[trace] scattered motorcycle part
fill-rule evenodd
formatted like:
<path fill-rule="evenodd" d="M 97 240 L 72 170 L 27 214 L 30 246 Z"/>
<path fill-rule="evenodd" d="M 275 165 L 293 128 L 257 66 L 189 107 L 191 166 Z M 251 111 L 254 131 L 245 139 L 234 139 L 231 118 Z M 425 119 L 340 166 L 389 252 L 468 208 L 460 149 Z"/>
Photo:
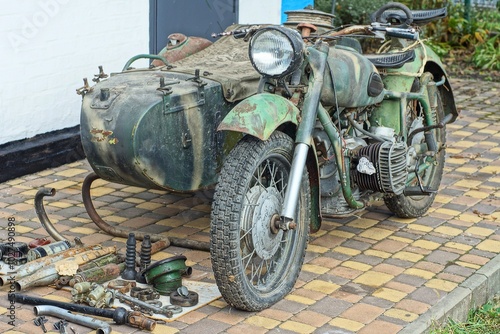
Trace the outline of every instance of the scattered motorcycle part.
<path fill-rule="evenodd" d="M 57 230 L 50 221 L 46 213 L 43 203 L 43 197 L 48 196 L 53 196 L 56 194 L 56 190 L 53 188 L 42 188 L 38 190 L 35 196 L 34 203 L 36 213 L 39 219 L 42 226 L 53 239 L 57 241 L 62 241 L 66 240 Z"/>
<path fill-rule="evenodd" d="M 111 318 L 117 325 L 126 324 L 140 329 L 144 329 L 150 331 L 154 330 L 156 323 L 155 321 L 144 316 L 139 312 L 131 312 L 122 307 L 119 307 L 115 309 L 101 309 L 93 307 L 58 301 L 44 298 L 34 297 L 17 293 L 15 294 L 9 294 L 8 297 L 9 301 L 33 305 L 46 305 L 55 306 L 62 309 L 75 312 L 107 318 Z"/>
<path fill-rule="evenodd" d="M 79 282 L 89 282 L 102 283 L 119 277 L 121 272 L 125 269 L 125 263 L 116 264 L 114 263 L 110 263 L 100 267 L 96 267 L 80 272 L 74 275 L 69 283 L 70 287 Z"/>
<path fill-rule="evenodd" d="M 136 281 L 140 283 L 146 283 L 146 280 L 144 276 L 144 272 L 143 270 L 145 269 L 150 265 L 151 261 L 151 253 L 152 247 L 150 235 L 145 235 L 143 240 L 142 241 L 141 245 L 140 258 L 140 263 L 139 270 L 136 275 Z"/>
<path fill-rule="evenodd" d="M 199 300 L 199 296 L 196 292 L 190 291 L 184 286 L 183 286 L 174 291 L 170 294 L 170 303 L 173 305 L 178 305 L 184 307 L 189 307 L 193 306 L 197 304 Z"/>
<path fill-rule="evenodd" d="M 49 320 L 44 316 L 39 316 L 34 319 L 34 324 L 37 326 L 41 327 L 44 333 L 47 333 L 47 328 L 46 330 L 45 323 Z"/>
<path fill-rule="evenodd" d="M 169 318 L 173 317 L 173 312 L 166 307 L 158 307 L 150 304 L 144 301 L 126 295 L 116 291 L 114 296 L 121 302 L 126 303 L 135 309 L 139 309 L 145 313 L 147 313 L 151 315 L 157 313 L 155 314 L 160 314 L 164 315 Z"/>
<path fill-rule="evenodd" d="M 159 261 L 151 265 L 145 270 L 144 275 L 148 284 L 152 284 L 156 291 L 162 295 L 168 295 L 178 288 L 182 286 L 182 277 L 191 275 L 192 271 L 191 267 L 186 266 L 185 262 L 187 258 L 181 254 L 180 256 L 176 256 Z"/>
<path fill-rule="evenodd" d="M 92 250 L 99 250 L 104 248 L 98 244 L 93 246 L 75 247 L 54 255 L 41 258 L 34 261 L 29 262 L 18 268 L 16 276 L 16 280 L 27 276 L 46 266 L 66 258 L 72 257 L 78 254 L 86 252 Z M 0 287 L 5 283 L 7 278 L 5 276 L 0 278 Z"/>
<path fill-rule="evenodd" d="M 155 321 L 144 316 L 141 312 L 137 311 L 133 311 L 128 313 L 127 322 L 131 326 L 146 330 L 153 331 L 156 325 L 156 321 Z"/>
<path fill-rule="evenodd" d="M 71 313 L 67 310 L 55 306 L 45 305 L 39 305 L 34 307 L 34 311 L 37 316 L 42 315 L 49 315 L 91 328 L 96 329 L 98 334 L 111 334 L 111 328 L 109 324 L 103 321 L 93 318 L 86 316 Z"/>
<path fill-rule="evenodd" d="M 126 230 L 112 226 L 105 222 L 98 214 L 92 202 L 90 190 L 92 182 L 100 178 L 96 173 L 91 173 L 83 180 L 82 191 L 82 196 L 84 205 L 88 214 L 94 223 L 102 230 L 108 234 L 118 237 L 127 238 L 130 232 Z M 169 247 L 171 245 L 191 249 L 206 251 L 210 251 L 210 243 L 173 237 L 166 237 L 157 235 L 159 236 L 151 236 L 151 241 L 154 242 L 152 252 L 152 254 L 156 253 L 155 246 L 159 241 L 158 250 Z M 134 233 L 137 240 L 143 240 L 146 233 L 138 231 Z"/>
<path fill-rule="evenodd" d="M 78 272 L 86 271 L 86 270 L 97 267 L 101 267 L 106 265 L 110 263 L 113 263 L 118 264 L 124 262 L 124 258 L 122 255 L 118 254 L 111 254 L 104 256 L 94 260 L 84 265 L 79 266 Z"/>
<path fill-rule="evenodd" d="M 68 286 L 71 280 L 71 276 L 61 276 L 54 282 L 56 289 L 61 289 L 65 286 Z"/>
<path fill-rule="evenodd" d="M 85 303 L 91 306 L 98 308 L 108 308 L 112 306 L 114 300 L 114 296 L 112 291 L 107 289 L 103 286 L 99 284 L 86 282 L 76 283 L 71 291 L 72 297 L 72 301 L 79 303 Z"/>
<path fill-rule="evenodd" d="M 55 323 L 54 324 L 54 328 L 59 331 L 60 334 L 67 334 L 66 328 L 68 324 L 69 323 L 65 320 L 61 320 Z"/>
<path fill-rule="evenodd" d="M 174 314 L 177 314 L 182 313 L 183 309 L 181 306 L 177 305 L 168 305 L 164 307 L 166 308 L 166 309 L 171 311 L 173 315 Z"/>
<path fill-rule="evenodd" d="M 149 288 L 133 287 L 130 291 L 130 296 L 136 298 L 137 298 L 143 301 L 144 301 L 159 299 L 161 295 L 152 288 Z"/>
<path fill-rule="evenodd" d="M 136 286 L 136 284 L 137 283 L 128 281 L 117 279 L 119 280 L 114 280 L 108 283 L 107 288 L 109 289 L 116 290 L 122 293 L 128 293 L 132 288 Z"/>
<path fill-rule="evenodd" d="M 27 255 L 28 261 L 32 261 L 37 259 L 43 257 L 61 252 L 70 248 L 71 246 L 69 242 L 70 241 L 65 240 L 61 241 L 60 241 L 43 246 L 40 246 L 29 250 Z"/>
<path fill-rule="evenodd" d="M 94 259 L 111 253 L 116 252 L 116 247 L 106 247 L 102 249 L 86 251 L 86 252 L 78 254 L 71 258 L 67 258 L 51 264 L 40 269 L 29 275 L 17 280 L 14 285 L 18 292 L 31 287 L 48 285 L 54 283 L 60 276 L 57 269 L 61 264 L 61 262 L 72 262 L 77 264 L 77 265 L 86 263 Z"/>
<path fill-rule="evenodd" d="M 136 244 L 135 233 L 129 233 L 128 238 L 126 244 L 126 249 L 125 268 L 121 275 L 122 278 L 128 280 L 135 280 L 136 274 L 135 264 L 136 260 L 136 251 L 135 253 Z"/>
<path fill-rule="evenodd" d="M 29 261 L 27 255 L 29 251 L 27 243 L 21 242 L 9 242 L 5 243 L 0 243 L 0 259 L 7 264 L 12 265 L 20 265 L 24 264 Z"/>
<path fill-rule="evenodd" d="M 44 246 L 50 244 L 51 242 L 49 239 L 45 238 L 37 238 L 31 241 L 30 241 L 28 245 L 30 249 L 35 248 L 40 246 Z"/>

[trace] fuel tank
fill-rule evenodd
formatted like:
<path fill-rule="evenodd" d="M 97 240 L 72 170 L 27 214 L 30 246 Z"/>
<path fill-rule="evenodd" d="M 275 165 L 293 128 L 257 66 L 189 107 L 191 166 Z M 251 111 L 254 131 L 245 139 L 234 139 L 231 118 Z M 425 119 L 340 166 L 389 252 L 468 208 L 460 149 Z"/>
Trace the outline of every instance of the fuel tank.
<path fill-rule="evenodd" d="M 224 101 L 221 83 L 187 74 L 151 69 L 114 73 L 108 79 L 98 83 L 83 97 L 81 116 L 81 139 L 88 161 L 98 176 L 106 180 L 119 183 L 144 187 L 186 192 L 205 188 L 215 183 L 217 166 L 221 163 L 223 146 L 226 134 L 216 132 L 217 125 L 235 104 Z"/>
<path fill-rule="evenodd" d="M 324 83 L 321 97 L 321 101 L 324 106 L 335 106 L 337 102 L 339 107 L 353 108 L 366 106 L 381 102 L 383 99 L 383 92 L 384 88 L 381 76 L 375 66 L 361 54 L 353 48 L 338 45 L 330 48 L 328 59 L 328 66 L 324 76 Z"/>

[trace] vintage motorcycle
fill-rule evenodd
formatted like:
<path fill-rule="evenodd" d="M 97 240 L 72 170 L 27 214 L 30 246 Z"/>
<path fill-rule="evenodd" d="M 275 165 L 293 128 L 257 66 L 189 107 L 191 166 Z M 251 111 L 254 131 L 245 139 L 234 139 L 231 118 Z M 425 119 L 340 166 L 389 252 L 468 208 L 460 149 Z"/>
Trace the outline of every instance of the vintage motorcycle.
<path fill-rule="evenodd" d="M 211 216 L 211 258 L 216 281 L 222 295 L 229 304 L 239 309 L 257 311 L 276 303 L 292 290 L 300 271 L 310 234 L 319 230 L 323 217 L 346 217 L 365 208 L 370 201 L 381 198 L 392 212 L 400 217 L 420 217 L 431 206 L 441 181 L 445 159 L 445 126 L 456 119 L 458 115 L 449 81 L 438 57 L 419 37 L 420 26 L 446 15 L 446 9 L 412 11 L 401 3 L 389 3 L 374 13 L 372 24 L 334 29 L 331 15 L 311 9 L 288 12 L 288 20 L 283 26 L 265 25 L 256 26 L 242 25 L 229 27 L 214 44 L 195 50 L 181 52 L 187 40 L 169 46 L 162 55 L 140 55 L 131 59 L 122 72 L 113 74 L 105 80 L 102 71 L 93 87 L 82 86 L 81 136 L 87 158 L 97 176 L 112 182 L 180 192 L 191 192 L 215 186 Z M 378 53 L 363 54 L 358 37 L 381 38 L 383 42 Z M 140 58 L 150 58 L 161 64 L 142 69 L 130 68 L 131 63 Z M 175 52 L 176 59 L 166 60 Z"/>

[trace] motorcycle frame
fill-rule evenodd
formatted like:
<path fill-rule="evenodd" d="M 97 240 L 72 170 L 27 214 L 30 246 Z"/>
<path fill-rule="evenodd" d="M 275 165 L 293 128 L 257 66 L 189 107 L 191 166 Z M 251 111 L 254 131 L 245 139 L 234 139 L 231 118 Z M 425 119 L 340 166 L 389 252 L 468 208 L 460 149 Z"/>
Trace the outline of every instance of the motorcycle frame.
<path fill-rule="evenodd" d="M 329 50 L 328 43 L 320 42 L 308 47 L 305 61 L 311 70 L 307 91 L 301 111 L 289 100 L 281 96 L 262 92 L 248 98 L 239 104 L 229 112 L 219 126 L 218 130 L 230 130 L 252 135 L 266 141 L 271 134 L 289 121 L 297 126 L 291 171 L 281 214 L 280 228 L 287 230 L 294 219 L 303 172 L 306 167 L 310 174 L 312 200 L 311 221 L 311 232 L 317 232 L 321 225 L 319 186 L 319 167 L 312 139 L 312 131 L 317 118 L 320 122 L 333 146 L 343 195 L 349 206 L 354 209 L 362 209 L 367 204 L 354 198 L 348 173 L 350 160 L 343 157 L 349 155 L 348 150 L 342 148 L 340 136 L 327 111 L 320 103 L 320 98 Z M 458 115 L 453 96 L 446 74 L 437 55 L 422 43 L 416 49 L 418 60 L 404 65 L 401 69 L 388 69 L 384 85 L 389 88 L 383 90 L 384 100 L 375 111 L 375 115 L 389 117 L 394 121 L 391 125 L 397 134 L 406 140 L 411 135 L 405 131 L 407 101 L 414 100 L 419 102 L 423 110 L 427 129 L 441 128 L 448 123 L 453 122 Z M 432 114 L 437 105 L 436 89 L 440 90 L 444 100 L 445 110 L 445 119 L 439 124 L 435 124 Z M 420 80 L 420 89 L 416 92 L 409 91 L 416 77 Z M 432 133 L 426 139 L 429 147 L 435 143 Z M 421 172 L 430 166 L 430 162 L 425 162 L 418 167 Z M 394 109 L 398 110 L 398 118 L 394 117 Z M 261 122 L 251 122 L 256 116 Z M 389 89 L 403 86 L 403 90 Z M 432 80 L 438 78 L 437 83 Z"/>

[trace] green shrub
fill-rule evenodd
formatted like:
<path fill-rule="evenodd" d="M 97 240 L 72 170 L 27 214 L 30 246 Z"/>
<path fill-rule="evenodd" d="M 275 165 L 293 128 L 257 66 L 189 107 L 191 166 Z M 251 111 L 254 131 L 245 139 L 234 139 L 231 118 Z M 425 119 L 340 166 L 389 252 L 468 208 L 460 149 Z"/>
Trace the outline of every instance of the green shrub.
<path fill-rule="evenodd" d="M 370 15 L 388 1 L 384 0 L 359 0 L 355 1 L 349 0 L 337 0 L 336 2 L 334 23 L 336 26 L 346 24 L 368 24 L 370 21 Z M 331 14 L 332 6 L 332 0 L 315 0 L 315 8 Z"/>

